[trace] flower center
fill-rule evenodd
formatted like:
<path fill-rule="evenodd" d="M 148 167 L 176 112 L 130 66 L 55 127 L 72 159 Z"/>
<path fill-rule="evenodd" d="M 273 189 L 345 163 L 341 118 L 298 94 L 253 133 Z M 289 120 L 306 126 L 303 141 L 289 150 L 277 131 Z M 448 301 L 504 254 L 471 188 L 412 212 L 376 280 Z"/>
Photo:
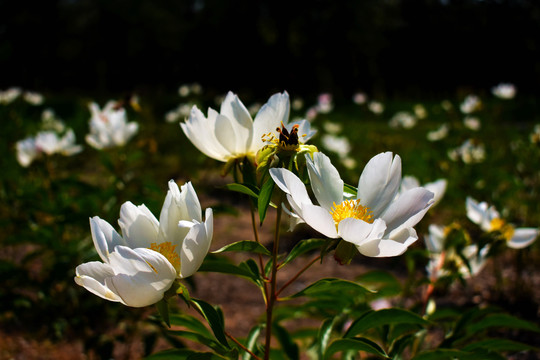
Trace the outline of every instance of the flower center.
<path fill-rule="evenodd" d="M 364 206 L 360 204 L 360 199 L 355 200 L 345 200 L 338 205 L 334 201 L 333 207 L 330 212 L 335 223 L 337 228 L 339 222 L 347 218 L 353 218 L 365 221 L 365 222 L 372 223 L 374 222 L 373 213 L 369 208 Z"/>
<path fill-rule="evenodd" d="M 176 245 L 174 245 L 170 242 L 165 242 L 160 244 L 152 243 L 150 245 L 150 249 L 160 253 L 170 262 L 178 272 L 180 268 L 180 258 L 177 252 L 175 251 Z"/>
<path fill-rule="evenodd" d="M 498 218 L 494 218 L 491 222 L 491 231 L 496 231 L 500 232 L 503 237 L 508 241 L 511 239 L 514 233 L 514 229 L 512 225 L 508 224 L 502 219 Z"/>
<path fill-rule="evenodd" d="M 299 125 L 294 125 L 290 132 L 286 129 L 283 123 L 281 123 L 281 127 L 276 128 L 276 131 L 280 134 L 279 139 L 272 133 L 264 134 L 262 137 L 262 141 L 266 143 L 272 143 L 268 146 L 277 146 L 279 150 L 290 151 L 297 151 L 302 143 L 299 140 L 299 134 L 298 136 Z M 305 137 L 306 133 L 300 136 Z"/>

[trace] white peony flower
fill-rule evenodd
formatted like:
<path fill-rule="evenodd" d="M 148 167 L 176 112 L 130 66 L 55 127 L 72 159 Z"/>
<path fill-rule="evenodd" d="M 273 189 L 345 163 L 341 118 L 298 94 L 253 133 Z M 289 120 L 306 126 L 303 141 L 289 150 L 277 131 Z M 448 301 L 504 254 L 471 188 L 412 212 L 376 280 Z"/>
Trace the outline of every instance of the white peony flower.
<path fill-rule="evenodd" d="M 223 101 L 219 113 L 210 107 L 207 118 L 195 105 L 191 110 L 190 116 L 185 122 L 180 124 L 182 129 L 190 141 L 204 154 L 219 161 L 226 162 L 237 158 L 254 157 L 258 150 L 265 145 L 263 138 L 279 138 L 279 134 L 276 130 L 283 125 L 289 128 L 289 96 L 286 92 L 273 95 L 266 104 L 262 106 L 253 120 L 247 109 L 235 94 L 229 92 Z M 299 124 L 299 134 L 306 134 L 301 140 L 306 141 L 315 133 L 309 130 L 309 123 L 303 119 Z"/>
<path fill-rule="evenodd" d="M 136 206 L 130 202 L 124 203 L 121 208 L 119 223 L 123 235 L 118 234 L 110 224 L 96 216 L 90 219 L 91 232 L 96 250 L 103 262 L 91 262 L 80 265 L 76 268 L 75 282 L 96 295 L 108 300 L 119 302 L 127 306 L 140 307 L 151 305 L 161 300 L 176 279 L 186 278 L 194 274 L 202 263 L 210 247 L 213 234 L 213 218 L 212 209 L 208 208 L 205 212 L 205 222 L 202 218 L 201 207 L 195 191 L 189 181 L 179 189 L 177 185 L 172 179 L 169 183 L 169 189 L 162 208 L 159 221 L 145 205 Z"/>
<path fill-rule="evenodd" d="M 490 206 L 485 202 L 478 203 L 477 201 L 467 196 L 466 203 L 467 216 L 472 222 L 480 226 L 481 229 L 487 232 L 500 232 L 507 242 L 507 246 L 511 248 L 518 249 L 524 248 L 530 245 L 535 241 L 539 234 L 539 230 L 536 228 L 516 228 L 502 219 L 494 206 Z"/>
<path fill-rule="evenodd" d="M 276 184 L 286 193 L 289 204 L 296 215 L 314 229 L 331 238 L 340 238 L 353 245 L 364 255 L 374 257 L 399 256 L 418 238 L 416 232 L 413 228 L 422 218 L 433 203 L 433 194 L 422 188 L 414 188 L 395 199 L 401 180 L 401 160 L 399 156 L 393 157 L 389 151 L 373 157 L 365 167 L 359 180 L 357 199 L 344 198 L 344 183 L 335 167 L 330 163 L 330 159 L 322 153 L 313 153 L 313 159 L 306 156 L 311 187 L 319 205 L 313 204 L 303 183 L 298 177 L 288 170 L 279 168 L 270 169 L 270 173 Z"/>
<path fill-rule="evenodd" d="M 86 137 L 87 143 L 98 150 L 115 147 L 123 146 L 138 132 L 138 124 L 135 122 L 127 122 L 126 113 L 124 107 L 119 107 L 115 101 L 109 101 L 101 111 L 97 103 L 93 103 L 89 104 L 89 109 L 91 113 L 91 118 L 89 122 L 90 132 Z"/>
<path fill-rule="evenodd" d="M 515 86 L 513 84 L 507 83 L 501 83 L 496 86 L 492 87 L 491 91 L 493 95 L 501 99 L 513 99 L 515 96 L 517 91 Z"/>
<path fill-rule="evenodd" d="M 428 132 L 427 137 L 428 140 L 433 142 L 434 141 L 438 141 L 443 139 L 447 136 L 449 132 L 449 127 L 447 123 L 441 125 L 438 129 L 434 130 L 435 131 Z"/>

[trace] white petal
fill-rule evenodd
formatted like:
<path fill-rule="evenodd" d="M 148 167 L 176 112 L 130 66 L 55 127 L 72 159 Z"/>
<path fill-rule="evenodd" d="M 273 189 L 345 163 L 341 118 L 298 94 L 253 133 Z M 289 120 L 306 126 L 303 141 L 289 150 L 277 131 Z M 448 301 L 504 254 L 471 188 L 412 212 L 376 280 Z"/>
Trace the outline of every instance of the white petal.
<path fill-rule="evenodd" d="M 290 204 L 293 209 L 298 215 L 302 217 L 302 204 L 307 204 L 312 205 L 311 199 L 310 199 L 304 184 L 302 182 L 297 176 L 290 171 L 285 169 L 273 168 L 269 170 L 270 174 L 276 185 L 286 194 Z"/>
<path fill-rule="evenodd" d="M 394 202 L 390 206 L 381 217 L 386 223 L 388 232 L 402 226 L 411 227 L 417 224 L 422 218 L 433 203 L 433 193 L 430 192 L 423 188 L 414 188 L 407 191 L 403 194 Z"/>
<path fill-rule="evenodd" d="M 359 252 L 366 256 L 375 257 L 390 257 L 402 255 L 407 250 L 408 246 L 415 242 L 417 239 L 416 231 L 412 228 L 407 228 L 403 227 L 391 233 L 388 238 L 376 239 L 364 242 L 364 243 L 357 247 Z"/>
<path fill-rule="evenodd" d="M 90 226 L 92 238 L 97 252 L 100 257 L 104 262 L 108 262 L 108 257 L 110 252 L 112 252 L 117 245 L 126 245 L 124 240 L 114 229 L 109 223 L 96 216 L 90 219 Z"/>
<path fill-rule="evenodd" d="M 192 226 L 182 244 L 180 277 L 185 278 L 194 274 L 199 268 L 207 254 L 212 240 L 213 218 L 211 209 L 207 209 L 206 216 L 206 223 L 196 224 Z M 210 229 L 210 233 L 206 232 Z"/>
<path fill-rule="evenodd" d="M 362 205 L 369 207 L 373 213 L 375 217 L 378 217 L 394 199 L 399 189 L 401 181 L 401 158 L 397 154 L 393 159 L 391 151 L 375 155 L 366 165 L 360 177 L 358 187 L 358 193 L 357 198 L 361 200 Z"/>
<path fill-rule="evenodd" d="M 220 113 L 230 119 L 238 142 L 239 142 L 237 151 L 248 152 L 252 144 L 253 128 L 253 121 L 248 111 L 244 105 L 234 93 L 229 92 L 226 97 L 221 106 Z"/>
<path fill-rule="evenodd" d="M 132 203 L 128 201 L 121 206 L 120 217 L 118 222 L 122 231 L 123 236 L 127 243 L 132 248 L 137 248 L 141 247 L 146 248 L 150 247 L 150 244 L 156 242 L 159 230 L 159 223 L 156 218 L 145 205 L 136 206 Z"/>
<path fill-rule="evenodd" d="M 400 189 L 403 193 L 404 192 L 411 189 L 416 187 L 420 187 L 420 185 L 419 180 L 412 176 L 404 176 L 402 179 L 400 187 Z"/>
<path fill-rule="evenodd" d="M 76 276 L 74 279 L 77 284 L 85 288 L 92 293 L 104 299 L 111 301 L 124 303 L 120 296 L 115 293 L 105 285 L 105 279 L 114 276 L 114 272 L 109 265 L 98 262 L 90 262 L 79 265 L 76 269 Z"/>
<path fill-rule="evenodd" d="M 377 219 L 372 223 L 368 223 L 362 220 L 352 218 L 348 218 L 339 222 L 338 227 L 338 233 L 344 240 L 354 244 L 359 245 L 374 238 L 381 238 L 384 234 L 387 225 L 381 219 Z"/>
<path fill-rule="evenodd" d="M 425 184 L 423 187 L 434 194 L 434 205 L 436 205 L 441 200 L 445 193 L 447 186 L 447 180 L 443 179 L 442 179 L 437 180 L 437 181 Z"/>
<path fill-rule="evenodd" d="M 328 237 L 333 238 L 339 238 L 336 228 L 335 223 L 330 213 L 325 209 L 319 206 L 304 203 L 302 206 L 302 216 L 304 221 L 311 227 L 317 231 Z"/>
<path fill-rule="evenodd" d="M 287 92 L 275 94 L 271 96 L 267 103 L 263 105 L 254 119 L 253 128 L 253 143 L 252 148 L 257 150 L 263 146 L 263 143 L 260 138 L 265 134 L 276 132 L 276 128 L 281 127 L 281 122 L 287 124 L 289 116 L 289 97 Z"/>
<path fill-rule="evenodd" d="M 511 248 L 517 249 L 521 249 L 526 247 L 530 245 L 535 241 L 539 234 L 539 230 L 535 228 L 516 228 L 514 232 L 513 236 L 509 242 L 508 240 L 507 246 Z"/>
<path fill-rule="evenodd" d="M 214 133 L 214 124 L 217 113 L 211 109 L 209 109 L 209 118 L 207 119 L 197 107 L 193 106 L 189 117 L 185 123 L 179 123 L 186 136 L 199 151 L 212 158 L 221 161 L 227 161 L 229 154 L 218 141 Z"/>
<path fill-rule="evenodd" d="M 445 238 L 444 231 L 444 227 L 439 225 L 431 224 L 428 229 L 429 231 L 428 235 L 424 236 L 424 240 L 426 245 L 427 250 L 433 253 L 440 253 L 443 251 Z"/>
<path fill-rule="evenodd" d="M 344 183 L 335 167 L 331 163 L 329 157 L 320 152 L 313 153 L 313 161 L 308 153 L 306 155 L 307 167 L 312 189 L 316 198 L 320 205 L 326 209 L 330 210 L 335 202 L 338 205 L 343 201 L 343 193 Z"/>
<path fill-rule="evenodd" d="M 214 132 L 219 142 L 226 150 L 230 155 L 237 155 L 245 152 L 240 143 L 241 139 L 237 138 L 233 123 L 228 117 L 218 114 L 214 126 Z"/>
<path fill-rule="evenodd" d="M 106 283 L 109 288 L 114 288 L 116 293 L 121 297 L 126 305 L 134 307 L 141 307 L 151 305 L 157 302 L 163 298 L 164 292 L 170 288 L 176 277 L 176 271 L 167 259 L 159 253 L 152 250 L 139 248 L 139 249 L 132 250 L 126 247 L 117 247 L 117 251 L 110 256 L 117 255 L 113 267 L 117 273 L 114 277 L 107 279 Z M 126 272 L 119 272 L 124 270 L 129 270 Z"/>
<path fill-rule="evenodd" d="M 300 142 L 305 143 L 307 142 L 316 134 L 317 130 L 313 130 L 312 131 L 310 122 L 308 120 L 302 119 L 303 120 L 295 121 L 291 122 L 289 126 L 288 125 L 288 130 L 292 129 L 292 125 L 299 125 L 298 132 Z"/>

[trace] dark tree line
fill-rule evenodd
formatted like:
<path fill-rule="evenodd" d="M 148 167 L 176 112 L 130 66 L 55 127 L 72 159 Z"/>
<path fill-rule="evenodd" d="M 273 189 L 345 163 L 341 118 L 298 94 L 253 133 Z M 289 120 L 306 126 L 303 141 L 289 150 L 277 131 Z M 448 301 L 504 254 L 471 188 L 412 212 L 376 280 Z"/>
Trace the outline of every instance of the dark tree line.
<path fill-rule="evenodd" d="M 264 96 L 273 90 L 287 90 L 307 94 L 328 90 L 345 97 L 358 89 L 392 95 L 449 93 L 461 86 L 488 88 L 501 81 L 514 82 L 521 91 L 536 92 L 540 83 L 540 2 L 532 0 L 483 1 L 477 0 L 287 0 L 167 0 L 155 1 L 133 0 L 1 0 L 0 5 L 0 88 L 14 85 L 44 91 L 71 91 L 108 92 L 146 89 L 154 91 L 175 89 L 179 84 L 197 81 L 206 88 L 252 92 Z"/>

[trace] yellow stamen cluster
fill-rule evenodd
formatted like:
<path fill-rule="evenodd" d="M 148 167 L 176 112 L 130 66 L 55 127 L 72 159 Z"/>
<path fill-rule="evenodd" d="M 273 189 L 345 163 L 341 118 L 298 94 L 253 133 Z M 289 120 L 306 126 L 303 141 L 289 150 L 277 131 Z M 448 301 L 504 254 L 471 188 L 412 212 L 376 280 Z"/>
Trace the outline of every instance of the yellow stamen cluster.
<path fill-rule="evenodd" d="M 170 242 L 165 242 L 160 244 L 152 243 L 150 245 L 150 249 L 160 253 L 161 254 L 166 257 L 168 261 L 172 264 L 175 269 L 180 270 L 180 258 L 177 252 L 175 251 L 176 245 L 174 245 Z M 153 270 L 157 273 L 156 269 Z"/>
<path fill-rule="evenodd" d="M 508 241 L 513 237 L 514 232 L 514 228 L 512 225 L 508 224 L 502 219 L 498 218 L 494 218 L 491 222 L 491 228 L 490 230 L 494 232 L 496 231 L 500 232 L 503 237 Z"/>
<path fill-rule="evenodd" d="M 372 211 L 368 207 L 362 206 L 359 199 L 355 200 L 345 200 L 338 205 L 334 201 L 333 207 L 330 212 L 335 223 L 337 228 L 340 221 L 347 218 L 353 218 L 357 219 L 362 220 L 369 223 L 373 223 L 374 219 Z"/>

